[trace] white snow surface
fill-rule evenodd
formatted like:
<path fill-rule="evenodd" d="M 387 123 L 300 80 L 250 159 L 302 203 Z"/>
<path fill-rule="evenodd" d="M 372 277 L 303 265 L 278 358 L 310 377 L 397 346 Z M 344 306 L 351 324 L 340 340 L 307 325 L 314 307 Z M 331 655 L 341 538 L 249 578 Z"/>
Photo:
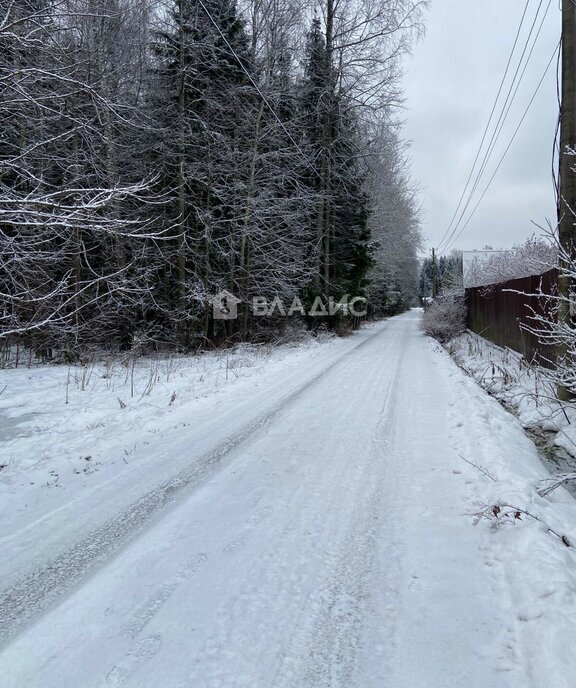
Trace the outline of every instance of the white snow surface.
<path fill-rule="evenodd" d="M 121 410 L 102 400 L 104 392 L 76 392 L 63 408 L 62 383 L 67 374 L 57 369 L 1 372 L 6 391 L 0 398 L 8 414 L 40 414 L 20 424 L 27 436 L 8 439 L 1 447 L 8 466 L 1 471 L 0 616 L 4 632 L 0 658 L 1 688 L 463 688 L 573 688 L 575 680 L 576 550 L 566 546 L 541 523 L 525 519 L 495 528 L 483 520 L 474 528 L 472 511 L 502 501 L 525 508 L 576 544 L 576 503 L 562 488 L 541 499 L 535 487 L 547 474 L 520 423 L 459 369 L 445 351 L 418 331 L 419 310 L 370 326 L 351 338 L 277 351 L 209 394 L 221 363 L 214 364 L 200 383 L 194 366 L 183 372 L 176 401 L 167 406 L 175 383 L 165 384 L 163 404 L 143 398 Z M 461 457 L 483 466 L 492 478 L 466 463 Z M 52 469 L 59 480 L 45 479 Z"/>
<path fill-rule="evenodd" d="M 537 365 L 528 365 L 524 357 L 516 351 L 498 346 L 474 333 L 468 331 L 450 342 L 448 350 L 458 363 L 485 389 L 509 407 L 513 409 L 524 427 L 547 432 L 554 434 L 553 443 L 576 459 L 576 406 L 574 402 L 559 402 L 556 395 L 556 383 L 550 371 Z"/>

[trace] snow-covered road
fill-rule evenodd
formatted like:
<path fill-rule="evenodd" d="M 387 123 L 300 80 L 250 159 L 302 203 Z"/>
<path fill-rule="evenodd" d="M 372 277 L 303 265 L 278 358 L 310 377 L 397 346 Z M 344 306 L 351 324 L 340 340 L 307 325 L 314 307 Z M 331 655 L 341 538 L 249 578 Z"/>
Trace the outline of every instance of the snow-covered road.
<path fill-rule="evenodd" d="M 491 482 L 458 458 L 461 454 L 506 473 L 511 447 L 525 456 L 534 477 L 540 475 L 534 450 L 517 423 L 458 370 L 445 353 L 419 333 L 417 310 L 364 331 L 281 389 L 275 379 L 236 409 L 227 409 L 220 432 L 187 459 L 176 476 L 157 477 L 156 487 L 145 481 L 137 498 L 124 505 L 112 489 L 97 494 L 107 518 L 88 534 L 66 528 L 65 521 L 81 502 L 45 516 L 10 536 L 18 566 L 7 570 L 0 606 L 6 637 L 0 660 L 1 688 L 362 688 L 569 688 L 574 667 L 556 658 L 571 651 L 560 621 L 558 637 L 548 631 L 551 621 L 543 620 L 544 635 L 555 647 L 540 647 L 541 659 L 534 656 L 539 632 L 519 613 L 537 602 L 518 596 L 513 572 L 539 549 L 573 566 L 572 556 L 540 529 L 519 525 L 516 533 L 474 528 L 465 512 Z M 23 552 L 42 537 L 44 527 L 54 558 L 27 572 Z M 562 595 L 566 620 L 575 606 L 567 584 L 558 580 L 548 596 Z M 524 536 L 525 551 L 506 560 L 506 553 Z M 574 514 L 568 496 L 559 506 Z M 62 544 L 54 533 L 61 523 Z M 554 614 L 549 602 L 542 613 Z"/>

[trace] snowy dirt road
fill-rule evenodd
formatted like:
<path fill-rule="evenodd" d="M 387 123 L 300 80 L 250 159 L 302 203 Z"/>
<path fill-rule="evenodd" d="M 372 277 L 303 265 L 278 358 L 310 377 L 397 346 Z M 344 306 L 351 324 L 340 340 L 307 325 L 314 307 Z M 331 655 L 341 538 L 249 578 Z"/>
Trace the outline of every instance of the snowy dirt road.
<path fill-rule="evenodd" d="M 569 688 L 574 667 L 556 659 L 570 650 L 543 626 L 552 647 L 537 658 L 538 632 L 518 610 L 533 600 L 517 598 L 512 571 L 526 559 L 504 557 L 513 540 L 473 525 L 465 513 L 482 490 L 484 477 L 459 459 L 461 454 L 481 463 L 510 455 L 510 446 L 526 454 L 538 474 L 536 453 L 517 423 L 461 373 L 444 352 L 418 332 L 418 311 L 373 326 L 303 381 L 280 395 L 271 380 L 270 405 L 257 407 L 249 397 L 238 412 L 246 422 L 214 439 L 214 446 L 150 490 L 146 488 L 133 503 L 32 571 L 19 562 L 18 575 L 0 594 L 0 614 L 6 635 L 0 656 L 1 688 L 332 688 Z M 541 530 L 528 537 L 528 525 L 517 531 L 555 552 L 558 546 Z M 569 616 L 574 600 L 558 582 L 565 612 Z M 45 518 L 56 528 L 58 515 Z"/>

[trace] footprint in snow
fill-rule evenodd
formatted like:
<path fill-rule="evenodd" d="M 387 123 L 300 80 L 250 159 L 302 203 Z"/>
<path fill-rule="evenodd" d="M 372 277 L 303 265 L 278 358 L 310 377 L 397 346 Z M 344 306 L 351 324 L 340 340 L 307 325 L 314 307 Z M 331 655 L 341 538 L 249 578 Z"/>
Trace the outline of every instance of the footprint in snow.
<path fill-rule="evenodd" d="M 130 674 L 130 670 L 128 668 L 119 666 L 114 666 L 111 671 L 107 674 L 106 679 L 106 685 L 117 686 L 122 685 Z"/>
<path fill-rule="evenodd" d="M 136 658 L 138 662 L 150 659 L 158 653 L 162 644 L 162 639 L 160 634 L 154 634 L 143 638 L 142 638 L 135 642 L 128 652 L 128 656 Z"/>
<path fill-rule="evenodd" d="M 229 543 L 223 548 L 223 552 L 230 553 L 242 547 L 245 543 L 243 539 L 238 539 Z"/>
<path fill-rule="evenodd" d="M 160 634 L 155 634 L 138 639 L 130 648 L 126 654 L 123 665 L 117 665 L 113 667 L 106 677 L 106 684 L 112 686 L 119 686 L 125 683 L 127 679 L 136 667 L 141 663 L 154 657 L 159 651 L 162 644 L 162 640 Z"/>
<path fill-rule="evenodd" d="M 246 519 L 246 524 L 250 527 L 254 527 L 258 525 L 264 521 L 273 512 L 273 508 L 271 506 L 267 506 L 257 510 Z"/>

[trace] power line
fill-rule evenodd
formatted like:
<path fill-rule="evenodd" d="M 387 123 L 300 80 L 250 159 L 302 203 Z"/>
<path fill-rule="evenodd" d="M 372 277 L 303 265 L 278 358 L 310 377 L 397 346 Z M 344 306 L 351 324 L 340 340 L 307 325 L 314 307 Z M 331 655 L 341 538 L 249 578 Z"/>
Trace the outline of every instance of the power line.
<path fill-rule="evenodd" d="M 507 147 L 503 153 L 497 166 L 486 186 L 480 198 L 471 213 L 466 222 L 450 242 L 445 246 L 444 250 L 449 250 L 467 227 L 486 194 L 490 186 L 501 166 L 517 135 L 528 113 L 553 62 L 562 42 L 559 41 L 529 102 L 519 122 Z"/>
<path fill-rule="evenodd" d="M 552 1 L 550 0 L 543 18 L 521 73 L 520 70 L 541 9 L 543 0 L 540 0 L 520 57 L 516 69 L 500 112 L 498 120 L 479 169 L 476 175 L 475 181 L 456 223 L 444 241 L 444 245 L 450 243 L 464 218 L 488 164 L 506 121 L 524 75 Z"/>
<path fill-rule="evenodd" d="M 439 243 L 439 248 L 441 246 L 450 231 L 458 213 L 471 180 L 483 146 L 487 136 L 491 122 L 493 117 L 509 71 L 513 56 L 515 52 L 527 12 L 531 0 L 527 0 L 516 34 L 515 38 L 507 63 L 505 71 L 503 76 L 487 123 L 477 152 L 465 186 L 460 197 L 455 211 L 446 230 Z"/>
<path fill-rule="evenodd" d="M 457 221 L 448 237 L 444 240 L 444 244 L 449 244 L 459 228 L 470 205 L 490 160 L 516 97 L 521 83 L 541 32 L 547 15 L 553 1 L 550 0 L 543 15 L 537 32 L 517 82 L 516 80 L 520 71 L 524 57 L 540 12 L 542 4 L 541 0 L 539 5 L 526 41 L 505 101 L 504 102 L 500 115 L 486 152 L 484 156 L 482 164 L 478 172 L 472 189 L 469 194 L 467 201 Z"/>

